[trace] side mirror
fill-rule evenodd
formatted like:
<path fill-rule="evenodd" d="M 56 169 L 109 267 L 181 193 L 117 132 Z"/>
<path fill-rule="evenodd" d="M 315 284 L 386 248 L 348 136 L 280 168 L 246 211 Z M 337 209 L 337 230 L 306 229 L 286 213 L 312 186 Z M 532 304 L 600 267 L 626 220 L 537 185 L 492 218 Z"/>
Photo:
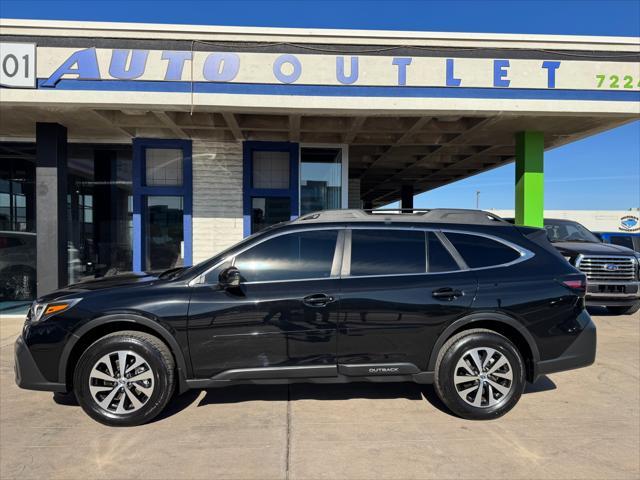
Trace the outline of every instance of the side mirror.
<path fill-rule="evenodd" d="M 241 279 L 240 271 L 236 267 L 230 266 L 222 271 L 219 275 L 219 283 L 220 287 L 224 289 L 240 287 Z"/>

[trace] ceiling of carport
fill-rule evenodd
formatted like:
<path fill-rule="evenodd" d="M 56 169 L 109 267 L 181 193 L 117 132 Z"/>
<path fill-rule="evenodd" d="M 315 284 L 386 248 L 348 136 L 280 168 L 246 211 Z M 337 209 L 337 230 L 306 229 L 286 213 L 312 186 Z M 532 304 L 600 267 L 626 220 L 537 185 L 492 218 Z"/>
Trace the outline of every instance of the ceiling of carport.
<path fill-rule="evenodd" d="M 360 180 L 361 197 L 377 207 L 399 199 L 402 185 L 411 184 L 417 194 L 505 164 L 513 160 L 515 152 L 515 133 L 526 130 L 542 131 L 545 135 L 545 148 L 552 148 L 633 120 L 629 117 L 603 116 L 598 117 L 582 116 L 501 115 L 487 116 L 452 115 L 444 116 L 353 116 L 307 115 L 296 113 L 199 112 L 130 110 L 69 107 L 32 107 L 3 105 L 0 111 L 0 137 L 4 139 L 32 139 L 35 135 L 35 122 L 57 122 L 66 126 L 71 141 L 130 142 L 133 137 L 188 138 L 196 140 L 221 141 L 262 140 L 269 141 L 290 141 L 304 143 L 349 144 L 349 177 Z"/>

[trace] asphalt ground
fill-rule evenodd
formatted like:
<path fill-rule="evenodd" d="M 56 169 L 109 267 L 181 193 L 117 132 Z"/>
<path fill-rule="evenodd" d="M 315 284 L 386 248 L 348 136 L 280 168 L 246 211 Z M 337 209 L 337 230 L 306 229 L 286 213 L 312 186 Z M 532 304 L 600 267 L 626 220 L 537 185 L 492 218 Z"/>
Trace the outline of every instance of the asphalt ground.
<path fill-rule="evenodd" d="M 412 384 L 367 384 L 267 386 L 241 386 L 190 392 L 174 399 L 165 412 L 151 424 L 132 428 L 110 428 L 96 423 L 83 413 L 72 397 L 18 389 L 13 380 L 13 344 L 23 321 L 16 317 L 0 317 L 0 478 L 118 479 L 123 478 L 160 479 L 443 479 L 447 478 L 500 479 L 640 479 L 640 315 L 608 316 L 604 310 L 593 310 L 592 314 L 598 328 L 598 354 L 593 367 L 550 375 L 529 386 L 517 406 L 508 415 L 490 422 L 465 421 L 449 414 L 437 398 L 432 387 Z"/>

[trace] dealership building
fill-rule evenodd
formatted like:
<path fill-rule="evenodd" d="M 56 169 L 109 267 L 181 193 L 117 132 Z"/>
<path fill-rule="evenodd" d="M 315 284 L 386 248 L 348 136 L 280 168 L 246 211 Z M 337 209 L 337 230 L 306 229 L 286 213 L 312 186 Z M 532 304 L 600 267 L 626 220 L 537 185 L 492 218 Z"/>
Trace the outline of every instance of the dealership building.
<path fill-rule="evenodd" d="M 541 226 L 544 202 L 543 151 L 640 119 L 640 42 L 639 38 L 189 26 L 1 19 L 0 30 L 0 301 L 26 300 L 66 284 L 119 272 L 157 270 L 195 263 L 265 227 L 315 210 L 339 208 L 377 208 L 399 200 L 404 208 L 413 208 L 413 195 L 516 161 L 514 189 L 517 223 Z"/>

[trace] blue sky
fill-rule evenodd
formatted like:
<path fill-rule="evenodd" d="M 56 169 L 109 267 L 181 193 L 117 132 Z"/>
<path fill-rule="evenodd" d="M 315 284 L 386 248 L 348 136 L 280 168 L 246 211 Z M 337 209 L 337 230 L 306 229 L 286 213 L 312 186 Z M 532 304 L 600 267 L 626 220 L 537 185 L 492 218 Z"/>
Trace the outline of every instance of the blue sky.
<path fill-rule="evenodd" d="M 231 25 L 441 31 L 640 36 L 640 0 L 550 0 L 412 1 L 266 1 L 178 1 L 160 0 L 146 1 L 124 0 L 120 1 L 0 0 L 0 17 L 23 18 Z M 548 152 L 545 158 L 545 209 L 623 209 L 640 206 L 640 120 L 624 126 Z M 514 208 L 514 166 L 510 165 L 417 196 L 417 207 L 475 207 L 476 189 L 481 191 L 480 208 Z"/>

